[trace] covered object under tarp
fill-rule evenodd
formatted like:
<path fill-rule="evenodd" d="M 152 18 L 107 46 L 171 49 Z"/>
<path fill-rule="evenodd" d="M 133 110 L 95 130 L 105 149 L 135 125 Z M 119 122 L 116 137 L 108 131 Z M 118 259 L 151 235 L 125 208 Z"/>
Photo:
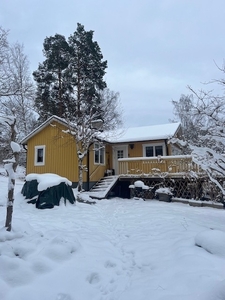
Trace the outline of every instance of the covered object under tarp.
<path fill-rule="evenodd" d="M 40 209 L 53 208 L 56 204 L 58 207 L 63 198 L 65 205 L 67 200 L 72 204 L 74 204 L 76 200 L 72 188 L 72 184 L 67 178 L 58 176 L 59 175 L 48 173 L 43 174 L 30 174 L 26 176 L 26 181 L 24 184 L 21 192 L 25 197 L 28 201 L 26 202 L 36 204 L 36 207 Z"/>

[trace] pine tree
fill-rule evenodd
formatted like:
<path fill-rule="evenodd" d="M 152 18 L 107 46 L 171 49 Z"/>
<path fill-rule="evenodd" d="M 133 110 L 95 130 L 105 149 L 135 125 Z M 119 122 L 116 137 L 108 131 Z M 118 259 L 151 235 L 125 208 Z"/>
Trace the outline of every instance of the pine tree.
<path fill-rule="evenodd" d="M 78 190 L 82 192 L 83 172 L 88 168 L 83 164 L 84 159 L 88 152 L 90 147 L 96 139 L 100 131 L 114 129 L 122 123 L 121 116 L 121 112 L 118 105 L 118 93 L 110 92 L 107 87 L 104 77 L 108 62 L 103 60 L 103 56 L 100 48 L 97 42 L 93 40 L 93 31 L 85 31 L 84 26 L 78 23 L 76 31 L 69 37 L 67 42 L 64 36 L 57 35 L 45 39 L 44 44 L 44 54 L 46 59 L 33 74 L 37 85 L 36 105 L 41 115 L 40 121 L 46 120 L 48 116 L 53 114 L 65 118 L 68 123 L 69 132 L 74 138 L 76 145 L 79 177 Z"/>
<path fill-rule="evenodd" d="M 85 112 L 91 114 L 95 113 L 99 110 L 101 100 L 100 93 L 106 87 L 106 83 L 103 78 L 105 74 L 105 70 L 107 67 L 107 61 L 103 61 L 103 56 L 100 48 L 97 42 L 93 40 L 93 31 L 85 31 L 84 26 L 78 23 L 77 25 L 77 29 L 74 34 L 70 36 L 68 41 L 70 48 L 71 57 L 69 67 L 69 72 L 71 80 L 73 87 L 73 106 L 75 103 L 74 109 L 71 110 L 72 115 L 77 119 L 82 115 L 83 108 L 85 107 Z"/>
<path fill-rule="evenodd" d="M 49 116 L 54 115 L 61 117 L 66 117 L 67 108 L 67 104 L 69 100 L 70 94 L 71 89 L 69 85 L 69 81 L 67 77 L 67 70 L 69 62 L 69 47 L 67 42 L 64 36 L 57 34 L 53 37 L 47 37 L 44 41 L 43 47 L 44 45 L 43 53 L 46 59 L 42 64 L 39 64 L 38 70 L 32 73 L 37 84 L 37 89 L 35 103 L 36 106 L 40 115 L 40 121 L 46 120 Z"/>
<path fill-rule="evenodd" d="M 69 38 L 67 42 L 64 36 L 57 34 L 53 37 L 47 37 L 44 41 L 43 47 L 44 47 L 43 53 L 46 59 L 42 64 L 39 64 L 38 70 L 32 73 L 37 84 L 37 88 L 35 104 L 40 115 L 40 121 L 44 121 L 52 114 L 71 120 L 80 118 L 84 109 L 86 113 L 96 113 L 99 109 L 101 101 L 100 92 L 106 87 L 106 83 L 103 78 L 107 67 L 107 61 L 103 61 L 101 50 L 97 42 L 93 40 L 93 31 L 85 31 L 84 26 L 78 23 L 76 31 Z"/>

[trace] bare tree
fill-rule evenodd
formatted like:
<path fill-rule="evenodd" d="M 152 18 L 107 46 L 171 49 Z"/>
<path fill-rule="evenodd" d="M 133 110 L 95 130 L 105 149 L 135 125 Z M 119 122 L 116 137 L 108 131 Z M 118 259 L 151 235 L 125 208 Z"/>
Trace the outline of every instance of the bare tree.
<path fill-rule="evenodd" d="M 18 43 L 9 46 L 5 41 L 5 47 L 2 47 L 2 52 L 3 62 L 0 68 L 0 81 L 2 85 L 0 83 L 0 112 L 4 115 L 16 115 L 18 132 L 17 136 L 17 140 L 21 139 L 33 129 L 36 122 L 35 114 L 33 109 L 34 105 L 34 87 L 29 70 L 29 62 L 26 55 L 24 53 L 24 46 Z M 10 147 L 10 128 L 3 128 L 0 123 L 0 145 L 1 147 L 0 160 L 7 157 L 11 150 Z M 5 32 L 4 38 L 8 37 Z"/>
<path fill-rule="evenodd" d="M 187 149 L 187 147 L 192 155 L 192 160 L 202 168 L 208 176 L 209 180 L 219 188 L 225 197 L 225 188 L 221 182 L 225 177 L 225 158 L 224 154 L 225 148 L 225 99 L 224 95 L 221 96 L 217 95 L 215 96 L 212 90 L 208 91 L 201 90 L 196 91 L 188 85 L 189 90 L 192 94 L 191 98 L 182 98 L 182 102 L 173 102 L 175 105 L 175 110 L 178 114 L 181 120 L 185 120 L 184 125 L 184 136 L 186 143 L 179 141 L 170 141 L 178 143 Z M 219 84 L 224 84 L 224 81 L 219 80 Z M 180 104 L 188 105 L 188 108 L 183 105 Z"/>
<path fill-rule="evenodd" d="M 122 115 L 121 108 L 119 100 L 119 94 L 107 89 L 101 93 L 102 100 L 101 104 L 100 109 L 96 110 L 96 105 L 90 106 L 90 103 L 83 102 L 80 106 L 79 117 L 73 122 L 68 122 L 70 130 L 66 131 L 72 135 L 76 144 L 77 155 L 78 161 L 78 172 L 79 176 L 78 183 L 78 191 L 82 191 L 83 187 L 83 172 L 87 170 L 87 166 L 83 163 L 84 159 L 87 155 L 89 149 L 92 144 L 97 141 L 101 143 L 105 138 L 109 137 L 109 135 L 113 133 L 108 130 L 114 130 L 122 126 Z M 87 115 L 87 104 L 89 113 Z"/>
<path fill-rule="evenodd" d="M 8 34 L 8 31 L 4 30 L 1 26 L 0 28 L 0 97 L 9 96 L 17 93 L 18 91 L 18 87 L 14 85 L 13 79 L 11 76 L 10 67 L 11 65 L 11 61 L 10 50 L 7 38 Z"/>
<path fill-rule="evenodd" d="M 10 60 L 8 60 L 8 69 L 11 75 L 11 83 L 17 92 L 15 94 L 3 97 L 0 98 L 0 106 L 4 113 L 8 115 L 12 113 L 12 110 L 16 109 L 16 117 L 18 121 L 17 124 L 19 134 L 18 139 L 22 138 L 26 135 L 33 129 L 35 121 L 35 117 L 33 108 L 34 106 L 34 97 L 35 91 L 33 82 L 31 78 L 31 74 L 29 71 L 29 62 L 26 55 L 24 53 L 24 48 L 22 44 L 17 43 L 9 47 Z"/>
<path fill-rule="evenodd" d="M 192 94 L 188 95 L 181 95 L 180 99 L 178 101 L 172 100 L 172 103 L 174 107 L 174 111 L 175 119 L 172 121 L 179 121 L 181 122 L 182 130 L 182 135 L 184 140 L 189 143 L 197 143 L 198 140 L 199 130 L 197 119 L 198 119 L 194 112 L 194 98 Z M 184 153 L 184 155 L 186 151 L 190 153 L 190 149 L 189 151 L 186 147 Z"/>

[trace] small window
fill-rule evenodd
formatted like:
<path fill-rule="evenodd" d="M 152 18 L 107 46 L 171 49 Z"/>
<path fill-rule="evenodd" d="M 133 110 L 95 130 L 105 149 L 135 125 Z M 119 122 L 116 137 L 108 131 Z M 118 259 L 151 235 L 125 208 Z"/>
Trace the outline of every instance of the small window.
<path fill-rule="evenodd" d="M 145 149 L 145 156 L 148 157 L 153 157 L 154 155 L 153 150 L 153 146 L 146 146 Z"/>
<path fill-rule="evenodd" d="M 45 146 L 35 146 L 35 158 L 34 165 L 37 166 L 45 165 Z"/>
<path fill-rule="evenodd" d="M 154 157 L 166 155 L 164 154 L 165 152 L 165 148 L 164 150 L 165 146 L 162 144 L 157 144 L 153 145 L 155 144 L 149 145 L 145 144 L 144 146 L 143 144 L 143 156 L 148 157 Z"/>
<path fill-rule="evenodd" d="M 117 150 L 117 159 L 123 158 L 124 156 L 124 151 L 122 150 Z"/>
<path fill-rule="evenodd" d="M 155 156 L 163 156 L 163 148 L 160 144 L 160 146 L 155 146 Z"/>
<path fill-rule="evenodd" d="M 105 164 L 105 148 L 104 146 L 97 143 L 95 143 L 94 146 L 94 163 L 97 164 Z"/>

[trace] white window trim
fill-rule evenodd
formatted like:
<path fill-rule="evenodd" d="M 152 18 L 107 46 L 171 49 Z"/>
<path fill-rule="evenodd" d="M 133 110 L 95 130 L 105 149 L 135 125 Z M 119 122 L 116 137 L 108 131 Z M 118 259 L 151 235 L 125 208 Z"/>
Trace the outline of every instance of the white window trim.
<path fill-rule="evenodd" d="M 35 146 L 35 150 L 34 161 L 34 165 L 37 166 L 44 166 L 45 164 L 45 150 L 46 146 L 44 145 L 37 145 L 39 146 Z M 39 149 L 43 149 L 43 162 L 37 162 L 37 154 Z"/>
<path fill-rule="evenodd" d="M 145 157 L 146 153 L 146 147 L 153 147 L 153 155 L 154 153 L 153 157 L 157 157 L 155 155 L 155 146 L 162 146 L 163 152 L 163 156 L 166 156 L 166 152 L 165 143 L 151 143 L 147 144 L 142 144 L 143 150 L 143 157 Z"/>
<path fill-rule="evenodd" d="M 94 165 L 100 165 L 104 166 L 105 164 L 105 145 L 99 144 L 101 143 L 94 143 L 94 150 L 93 148 L 94 152 L 93 150 L 94 160 Z M 104 152 L 103 163 L 97 162 L 95 162 L 95 152 L 97 148 L 96 149 L 96 144 L 100 147 L 99 148 L 98 151 L 100 151 L 100 148 L 103 148 L 104 150 L 103 154 Z M 99 158 L 100 160 L 100 156 L 99 154 Z"/>

